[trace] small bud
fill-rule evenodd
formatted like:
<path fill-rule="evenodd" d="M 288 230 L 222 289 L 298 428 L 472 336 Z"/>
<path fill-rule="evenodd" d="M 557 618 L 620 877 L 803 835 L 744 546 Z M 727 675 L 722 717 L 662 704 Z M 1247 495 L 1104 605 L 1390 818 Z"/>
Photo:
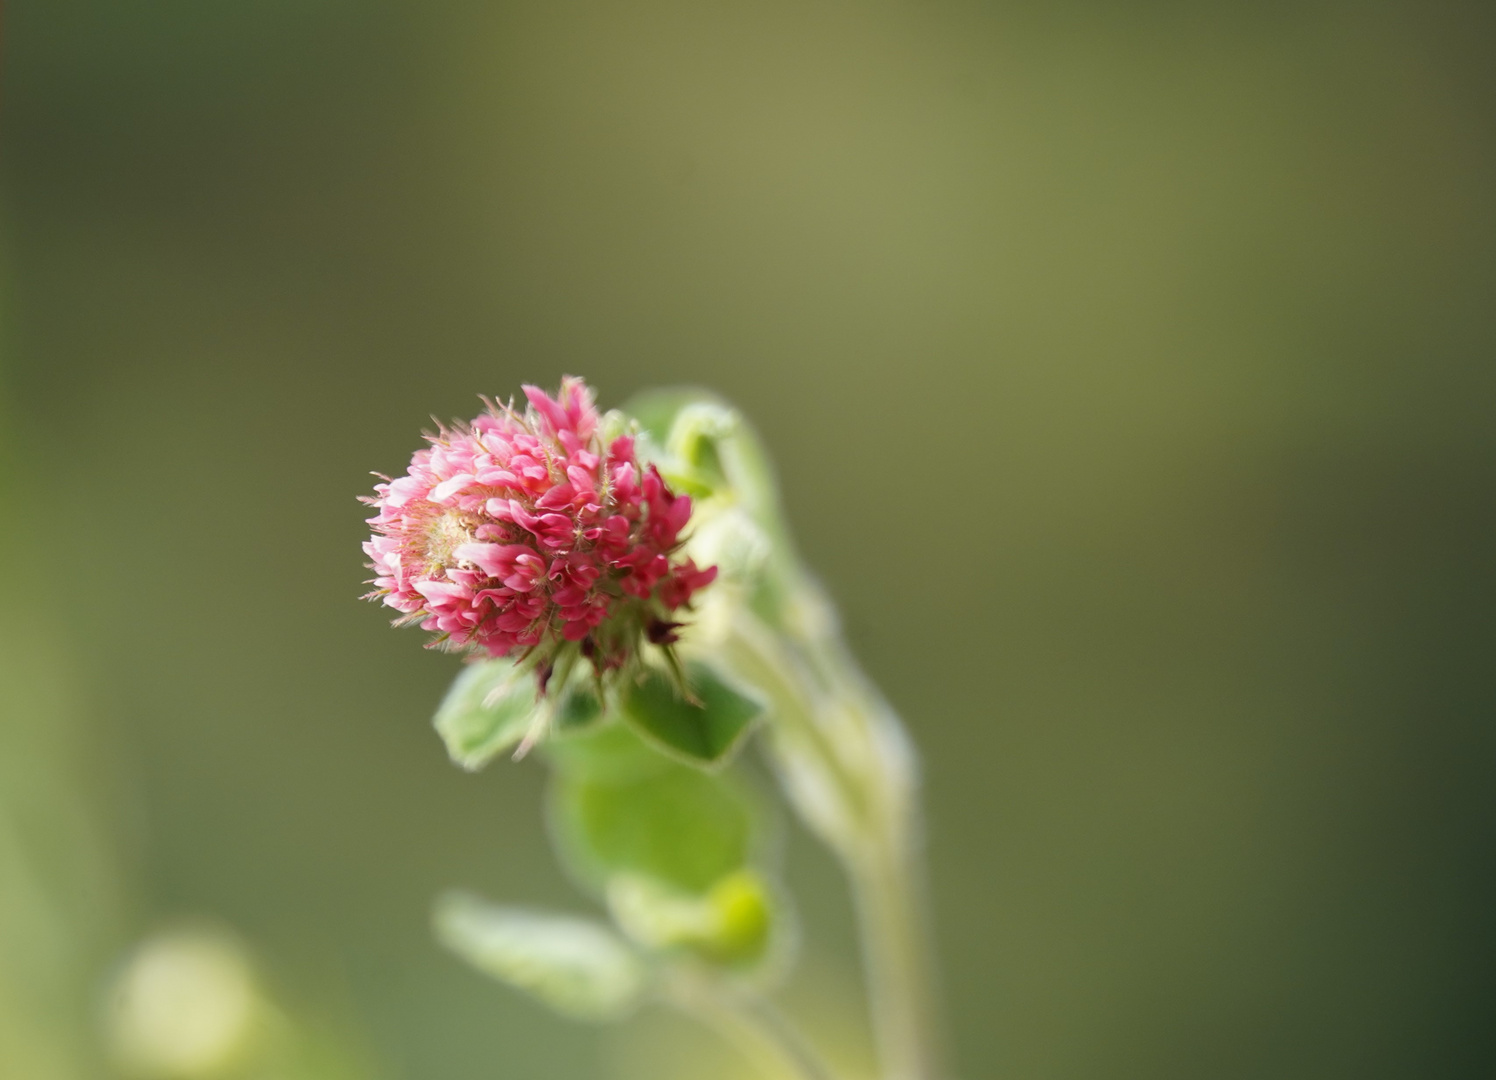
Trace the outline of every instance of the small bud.
<path fill-rule="evenodd" d="M 685 948 L 719 965 L 748 966 L 763 960 L 769 948 L 774 919 L 768 886 L 756 872 L 745 868 L 730 872 L 703 893 L 688 893 L 643 875 L 619 874 L 608 880 L 607 902 L 617 922 L 634 941 L 653 949 Z"/>
<path fill-rule="evenodd" d="M 676 643 L 679 639 L 678 631 L 684 624 L 680 622 L 660 619 L 653 619 L 646 626 L 646 636 L 651 643 L 657 645 L 668 645 Z"/>

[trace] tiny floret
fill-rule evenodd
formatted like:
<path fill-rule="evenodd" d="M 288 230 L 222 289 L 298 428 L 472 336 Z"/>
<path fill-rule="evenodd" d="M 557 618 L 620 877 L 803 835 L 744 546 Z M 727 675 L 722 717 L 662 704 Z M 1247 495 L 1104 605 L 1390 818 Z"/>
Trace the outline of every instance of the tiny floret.
<path fill-rule="evenodd" d="M 376 575 L 369 595 L 402 613 L 396 625 L 413 622 L 437 634 L 432 645 L 534 661 L 542 689 L 558 660 L 579 656 L 588 659 L 598 674 L 628 666 L 644 641 L 668 648 L 681 624 L 675 616 L 717 573 L 679 555 L 692 507 L 690 497 L 673 493 L 653 466 L 640 468 L 633 436 L 622 428 L 605 442 L 605 419 L 596 411 L 590 389 L 578 378 L 566 377 L 555 397 L 526 385 L 527 409 L 492 404 L 473 421 L 442 428 L 414 455 L 407 475 L 375 485 L 371 539 L 363 545 Z"/>

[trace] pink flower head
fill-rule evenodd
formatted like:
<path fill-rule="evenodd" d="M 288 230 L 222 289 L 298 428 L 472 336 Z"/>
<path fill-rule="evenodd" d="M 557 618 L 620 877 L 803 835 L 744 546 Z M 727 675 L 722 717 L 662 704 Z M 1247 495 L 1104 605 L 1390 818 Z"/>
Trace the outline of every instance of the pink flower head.
<path fill-rule="evenodd" d="M 716 577 L 716 567 L 700 569 L 677 553 L 692 509 L 689 496 L 673 494 L 653 465 L 641 470 L 631 436 L 621 435 L 604 446 L 591 391 L 580 378 L 565 377 L 555 398 L 533 386 L 524 386 L 528 409 L 493 406 L 474 420 L 428 436 L 429 447 L 415 452 L 407 475 L 375 485 L 371 540 L 363 545 L 376 575 L 370 595 L 403 613 L 397 624 L 415 622 L 439 635 L 432 644 L 483 651 L 494 657 L 539 653 L 542 687 L 557 654 L 573 643 L 599 673 L 627 664 L 643 639 L 669 646 L 679 625 L 671 616 Z"/>

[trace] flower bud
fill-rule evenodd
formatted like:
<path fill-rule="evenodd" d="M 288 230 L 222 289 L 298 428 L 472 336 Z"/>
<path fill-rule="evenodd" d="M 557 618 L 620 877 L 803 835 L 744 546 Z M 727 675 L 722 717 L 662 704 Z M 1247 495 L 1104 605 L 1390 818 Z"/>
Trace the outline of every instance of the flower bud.
<path fill-rule="evenodd" d="M 633 438 L 617 413 L 601 417 L 583 380 L 567 376 L 555 398 L 534 386 L 524 386 L 528 409 L 494 405 L 474 420 L 439 430 L 414 456 L 407 475 L 375 485 L 371 540 L 363 545 L 376 575 L 369 595 L 402 613 L 396 625 L 413 622 L 437 635 L 432 645 L 531 660 L 541 681 L 560 665 L 585 657 L 599 675 L 633 663 L 644 640 L 669 648 L 681 624 L 675 614 L 716 577 L 716 567 L 700 568 L 680 551 L 692 509 L 691 497 L 674 493 L 653 465 L 641 469 Z"/>

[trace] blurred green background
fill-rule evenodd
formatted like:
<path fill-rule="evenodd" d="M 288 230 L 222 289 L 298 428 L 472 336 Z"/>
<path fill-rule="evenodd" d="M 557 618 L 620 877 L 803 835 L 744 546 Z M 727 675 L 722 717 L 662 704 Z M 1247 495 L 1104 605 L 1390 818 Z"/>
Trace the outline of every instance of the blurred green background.
<path fill-rule="evenodd" d="M 429 940 L 428 902 L 452 884 L 523 902 L 581 906 L 545 850 L 534 762 L 467 777 L 448 765 L 427 720 L 455 666 L 359 600 L 368 470 L 401 471 L 429 418 L 472 415 L 477 396 L 583 373 L 609 406 L 650 385 L 701 382 L 739 402 L 773 448 L 802 547 L 843 607 L 853 644 L 905 716 L 925 754 L 934 906 L 958 1075 L 1030 1080 L 1465 1077 L 1496 1075 L 1496 19 L 1477 3 L 1136 4 L 1016 2 L 486 3 L 473 0 L 49 0 L 6 10 L 0 126 L 4 277 L 0 681 L 0 1077 L 33 1080 L 100 1077 L 99 988 L 130 942 L 173 919 L 212 919 L 241 935 L 286 1008 L 334 1027 L 376 1076 L 392 1078 L 748 1076 L 717 1044 L 658 1014 L 611 1032 L 575 1027 L 463 969 Z M 808 924 L 805 964 L 787 999 L 850 1046 L 862 1036 L 844 894 L 810 842 L 792 837 L 787 856 Z"/>

